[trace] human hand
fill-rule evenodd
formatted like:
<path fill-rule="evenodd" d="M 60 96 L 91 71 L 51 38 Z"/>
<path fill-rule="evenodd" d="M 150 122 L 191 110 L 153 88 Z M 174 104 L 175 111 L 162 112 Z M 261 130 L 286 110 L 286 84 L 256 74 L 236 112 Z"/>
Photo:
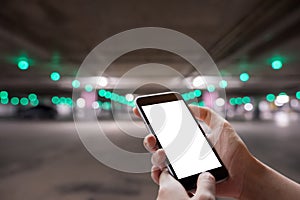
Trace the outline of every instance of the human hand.
<path fill-rule="evenodd" d="M 250 154 L 245 145 L 233 128 L 228 122 L 209 108 L 202 107 L 190 106 L 190 108 L 197 119 L 202 121 L 208 125 L 212 130 L 212 134 L 218 134 L 217 137 L 213 137 L 217 135 L 212 135 L 210 138 L 218 139 L 212 142 L 221 159 L 225 165 L 228 170 L 229 174 L 229 178 L 225 181 L 217 184 L 216 188 L 216 192 L 217 196 L 226 196 L 235 198 L 239 198 L 241 196 L 243 187 L 245 174 L 247 173 L 249 167 L 255 162 L 255 158 Z M 151 176 L 155 183 L 159 184 L 159 178 L 163 169 L 165 168 L 165 161 L 166 157 L 163 149 L 158 149 L 156 142 L 156 138 L 150 133 L 144 140 L 144 146 L 148 151 L 153 153 L 152 158 L 152 164 L 153 164 Z M 140 116 L 136 108 L 133 112 L 138 116 Z M 220 129 L 219 133 L 214 129 Z"/>
<path fill-rule="evenodd" d="M 189 199 L 198 200 L 211 200 L 215 199 L 215 180 L 213 176 L 209 173 L 208 172 L 200 174 L 197 181 L 197 188 L 195 194 L 191 197 L 190 198 L 187 192 L 186 192 L 184 187 L 176 180 L 171 176 L 165 168 L 161 173 L 159 179 L 159 189 L 157 199 L 160 200 L 169 200 L 180 199 L 185 200 Z"/>

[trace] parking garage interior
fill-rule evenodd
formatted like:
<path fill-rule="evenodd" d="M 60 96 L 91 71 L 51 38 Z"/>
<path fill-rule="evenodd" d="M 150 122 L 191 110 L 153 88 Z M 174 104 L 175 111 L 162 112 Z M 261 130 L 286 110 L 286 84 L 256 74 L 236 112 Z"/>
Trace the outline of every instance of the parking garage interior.
<path fill-rule="evenodd" d="M 82 138 L 98 131 L 99 125 L 113 144 L 126 151 L 143 154 L 147 152 L 143 145 L 143 139 L 148 133 L 141 119 L 133 114 L 132 110 L 135 106 L 134 99 L 141 95 L 171 91 L 180 92 L 186 103 L 196 106 L 209 107 L 219 113 L 229 121 L 255 157 L 282 174 L 298 183 L 300 179 L 299 131 L 300 113 L 300 3 L 295 0 L 275 1 L 271 0 L 189 1 L 140 1 L 136 0 L 128 1 L 113 0 L 109 1 L 82 0 L 70 1 L 35 0 L 19 1 L 15 0 L 1 2 L 0 15 L 0 176 L 0 199 L 8 200 L 31 199 L 59 200 L 138 199 L 156 199 L 158 187 L 152 180 L 148 171 L 135 173 L 116 169 L 100 161 L 90 152 Z M 218 72 L 214 75 L 206 71 L 200 71 L 183 57 L 172 52 L 162 49 L 143 47 L 119 55 L 104 69 L 95 62 L 93 70 L 84 71 L 84 65 L 93 51 L 110 38 L 124 32 L 145 27 L 160 28 L 177 32 L 191 38 L 203 47 L 203 51 Z M 173 44 L 191 58 L 199 56 L 192 48 L 183 49 L 181 44 Z M 110 147 L 95 144 L 99 152 L 112 159 Z M 107 46 L 106 53 L 110 55 L 118 52 L 118 47 Z M 156 34 L 148 37 L 155 40 Z"/>

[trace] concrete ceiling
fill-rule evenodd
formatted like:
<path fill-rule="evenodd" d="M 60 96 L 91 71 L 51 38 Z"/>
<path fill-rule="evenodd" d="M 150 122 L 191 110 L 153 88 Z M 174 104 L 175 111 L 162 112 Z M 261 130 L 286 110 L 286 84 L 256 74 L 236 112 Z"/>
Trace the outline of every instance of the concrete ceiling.
<path fill-rule="evenodd" d="M 71 93 L 70 87 L 58 87 L 60 83 L 49 80 L 49 74 L 53 71 L 59 71 L 64 79 L 72 79 L 87 54 L 97 45 L 104 40 L 113 35 L 129 29 L 141 27 L 163 27 L 179 31 L 191 37 L 201 44 L 209 53 L 217 64 L 223 76 L 233 79 L 237 79 L 239 74 L 244 71 L 249 73 L 251 77 L 250 81 L 241 88 L 228 88 L 229 93 L 263 93 L 271 91 L 294 91 L 299 89 L 300 79 L 300 3 L 296 0 L 275 1 L 271 0 L 234 0 L 224 1 L 220 0 L 202 1 L 142 1 L 138 0 L 126 1 L 118 1 L 74 0 L 61 1 L 45 0 L 41 1 L 35 0 L 20 1 L 14 0 L 1 1 L 0 20 L 0 56 L 1 60 L 0 89 L 5 89 L 17 92 L 26 92 L 34 90 L 46 93 Z M 152 62 L 165 64 L 172 67 L 184 75 L 193 76 L 193 68 L 180 57 L 158 50 L 149 49 L 128 53 L 117 60 L 106 72 L 109 76 L 118 77 L 137 65 Z M 22 71 L 18 69 L 15 60 L 20 56 L 26 54 L 33 62 L 28 71 Z M 276 72 L 270 68 L 270 58 L 280 56 L 284 61 L 284 67 Z"/>

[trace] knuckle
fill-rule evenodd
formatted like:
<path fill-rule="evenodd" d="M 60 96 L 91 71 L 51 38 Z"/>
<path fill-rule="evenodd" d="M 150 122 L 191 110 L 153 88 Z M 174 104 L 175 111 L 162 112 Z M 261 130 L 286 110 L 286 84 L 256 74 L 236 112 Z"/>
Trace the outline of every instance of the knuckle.
<path fill-rule="evenodd" d="M 232 127 L 230 123 L 226 120 L 225 119 L 223 126 L 225 129 L 232 129 Z"/>
<path fill-rule="evenodd" d="M 215 200 L 215 199 L 214 195 L 210 194 L 212 193 L 206 192 L 199 195 L 199 200 Z"/>

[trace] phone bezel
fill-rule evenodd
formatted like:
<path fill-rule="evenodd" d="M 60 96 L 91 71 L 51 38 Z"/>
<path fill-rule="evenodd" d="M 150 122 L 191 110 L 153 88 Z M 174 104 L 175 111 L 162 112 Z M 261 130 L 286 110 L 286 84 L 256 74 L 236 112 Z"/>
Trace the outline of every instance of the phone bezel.
<path fill-rule="evenodd" d="M 150 129 L 150 131 L 156 138 L 159 148 L 163 148 L 162 147 L 143 110 L 142 107 L 143 106 L 149 105 L 174 101 L 183 100 L 182 96 L 178 93 L 174 92 L 167 92 L 165 93 L 160 93 L 140 96 L 135 99 L 135 102 L 137 106 L 137 108 L 141 115 L 144 121 L 146 126 Z M 215 177 L 216 182 L 220 182 L 227 179 L 228 175 L 229 175 L 227 170 L 224 164 L 213 146 L 209 141 L 207 137 L 202 128 L 192 113 L 189 107 L 186 103 L 184 100 L 184 102 L 188 109 L 192 115 L 199 128 L 211 147 L 214 153 L 221 164 L 221 167 L 216 168 L 208 171 L 209 172 Z M 190 190 L 196 187 L 197 180 L 200 173 L 196 174 L 180 179 L 178 179 L 177 175 L 167 157 L 167 166 L 171 174 L 183 185 L 186 190 Z"/>

